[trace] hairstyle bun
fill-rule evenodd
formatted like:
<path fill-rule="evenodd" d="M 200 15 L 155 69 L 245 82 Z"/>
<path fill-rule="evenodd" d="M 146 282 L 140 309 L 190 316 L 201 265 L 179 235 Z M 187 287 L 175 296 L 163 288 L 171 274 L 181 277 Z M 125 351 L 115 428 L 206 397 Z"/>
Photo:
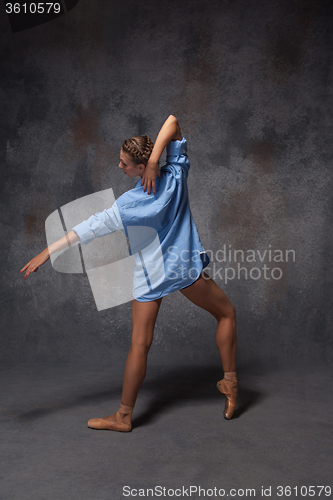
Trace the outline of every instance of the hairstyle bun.
<path fill-rule="evenodd" d="M 137 136 L 127 139 L 123 143 L 122 148 L 125 153 L 129 155 L 133 162 L 133 163 L 146 165 L 152 152 L 154 144 L 149 136 L 145 135 L 143 136 Z"/>

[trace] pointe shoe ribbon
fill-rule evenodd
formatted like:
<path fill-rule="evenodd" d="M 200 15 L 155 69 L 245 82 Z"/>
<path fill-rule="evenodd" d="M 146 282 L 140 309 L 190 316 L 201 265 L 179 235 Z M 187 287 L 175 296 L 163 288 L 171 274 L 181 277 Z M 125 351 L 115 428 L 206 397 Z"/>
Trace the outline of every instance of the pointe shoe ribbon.
<path fill-rule="evenodd" d="M 231 419 L 236 408 L 236 405 L 238 393 L 238 385 L 237 381 L 224 379 L 220 380 L 222 381 L 217 382 L 217 387 L 220 392 L 226 395 L 226 401 L 224 410 L 223 414 L 225 419 Z"/>
<path fill-rule="evenodd" d="M 123 432 L 130 432 L 132 428 L 132 425 L 123 422 L 120 416 L 117 411 L 117 413 L 103 418 L 97 418 L 88 420 L 88 427 L 91 428 L 101 430 L 111 430 Z M 108 418 L 111 420 L 107 420 Z"/>

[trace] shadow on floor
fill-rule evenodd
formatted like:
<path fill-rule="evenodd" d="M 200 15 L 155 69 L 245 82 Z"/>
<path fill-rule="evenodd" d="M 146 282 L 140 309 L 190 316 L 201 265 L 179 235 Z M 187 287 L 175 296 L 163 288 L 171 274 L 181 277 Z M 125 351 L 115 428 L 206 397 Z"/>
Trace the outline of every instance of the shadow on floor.
<path fill-rule="evenodd" d="M 206 401 L 225 400 L 225 396 L 218 391 L 216 387 L 216 382 L 221 379 L 221 368 L 210 367 L 182 368 L 168 371 L 165 375 L 147 383 L 146 388 L 156 394 L 150 402 L 146 411 L 139 416 L 133 419 L 133 428 L 139 427 L 147 424 L 155 418 L 158 414 L 163 413 L 166 409 L 180 405 L 192 404 L 196 402 L 200 403 Z M 257 390 L 249 389 L 244 386 L 240 386 L 237 405 L 233 418 L 238 418 L 250 408 L 260 403 L 265 397 L 264 393 Z"/>
<path fill-rule="evenodd" d="M 216 382 L 222 378 L 223 374 L 220 367 L 208 366 L 184 367 L 150 367 L 149 374 L 139 394 L 153 394 L 146 410 L 133 420 L 133 428 L 143 426 L 154 420 L 156 416 L 162 413 L 167 409 L 176 406 L 196 403 L 200 404 L 205 401 L 224 400 L 225 396 L 216 389 Z M 82 391 L 82 386 L 73 393 L 73 387 L 65 389 L 68 378 L 68 374 L 62 382 L 61 378 L 54 381 L 62 395 L 54 398 L 62 400 L 57 403 L 53 402 L 36 406 L 31 410 L 15 410 L 16 418 L 33 420 L 58 411 L 84 405 L 91 405 L 109 400 L 120 399 L 122 383 L 118 380 L 110 386 L 110 373 L 96 371 L 88 378 L 91 389 L 91 393 L 78 395 L 78 391 Z M 247 388 L 241 381 L 246 380 L 249 385 L 249 375 L 253 374 L 253 368 L 249 365 L 238 368 L 239 388 L 238 404 L 233 418 L 238 418 L 250 408 L 259 404 L 265 397 L 264 392 Z M 40 399 L 45 401 L 45 396 L 34 382 L 34 395 L 36 401 L 36 393 L 40 392 Z M 102 387 L 99 391 L 94 391 L 95 386 Z"/>

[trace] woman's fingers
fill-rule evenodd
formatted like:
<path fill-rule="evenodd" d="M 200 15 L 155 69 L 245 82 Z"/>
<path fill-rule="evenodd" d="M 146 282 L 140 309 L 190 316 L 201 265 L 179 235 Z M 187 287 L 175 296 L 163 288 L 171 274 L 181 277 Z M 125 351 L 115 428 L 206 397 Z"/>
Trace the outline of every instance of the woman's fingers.
<path fill-rule="evenodd" d="M 154 180 L 156 179 L 152 180 L 152 186 L 154 194 L 156 194 L 156 180 Z"/>
<path fill-rule="evenodd" d="M 144 180 L 144 191 L 146 191 L 146 188 L 149 196 L 151 192 L 151 188 L 153 191 L 155 195 L 156 193 L 156 175 L 147 175 L 145 179 Z"/>
<path fill-rule="evenodd" d="M 25 274 L 23 279 L 25 280 L 29 276 L 32 271 L 29 267 L 28 267 Z"/>
<path fill-rule="evenodd" d="M 25 271 L 26 269 L 26 272 L 24 276 L 24 280 L 33 272 L 37 272 L 37 271 L 42 264 L 47 260 L 46 258 L 46 254 L 45 249 L 43 252 L 34 258 L 20 270 L 20 273 Z"/>
<path fill-rule="evenodd" d="M 29 271 L 29 267 L 26 271 L 26 272 L 23 278 L 24 280 L 29 276 L 30 272 Z"/>
<path fill-rule="evenodd" d="M 142 179 L 141 185 L 144 185 L 144 190 L 145 192 L 147 188 L 148 195 L 150 195 L 152 189 L 155 195 L 156 193 L 156 178 L 161 175 L 160 168 L 159 170 L 158 162 L 155 162 L 148 160 L 148 162 L 145 170 L 143 174 Z"/>
<path fill-rule="evenodd" d="M 143 190 L 146 191 L 147 183 L 148 179 L 147 178 L 146 171 L 143 175 L 141 183 L 141 187 L 143 184 Z"/>
<path fill-rule="evenodd" d="M 144 174 L 142 178 L 141 186 L 142 184 L 143 186 L 144 193 L 146 190 L 148 186 L 149 191 L 148 194 L 150 193 L 150 184 L 151 182 L 147 175 Z"/>
<path fill-rule="evenodd" d="M 25 267 L 21 269 L 20 274 L 22 271 L 23 273 L 25 269 L 26 271 L 26 272 L 23 278 L 24 280 L 29 276 L 32 271 L 32 269 L 28 266 L 30 266 L 30 262 L 25 266 L 23 266 Z"/>
<path fill-rule="evenodd" d="M 32 260 L 28 262 L 19 272 L 21 273 L 25 270 L 31 265 L 32 261 Z"/>
<path fill-rule="evenodd" d="M 33 272 L 36 272 L 38 269 L 38 267 L 36 268 L 35 269 L 33 265 L 31 268 L 28 268 L 24 277 L 24 280 L 28 278 L 27 277 Z"/>

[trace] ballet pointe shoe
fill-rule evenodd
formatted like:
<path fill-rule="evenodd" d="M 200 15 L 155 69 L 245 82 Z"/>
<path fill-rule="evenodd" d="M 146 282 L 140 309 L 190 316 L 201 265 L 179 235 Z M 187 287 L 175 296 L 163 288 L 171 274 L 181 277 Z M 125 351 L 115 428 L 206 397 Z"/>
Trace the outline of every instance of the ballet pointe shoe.
<path fill-rule="evenodd" d="M 223 414 L 224 418 L 228 420 L 232 418 L 233 415 L 236 408 L 236 405 L 238 393 L 238 385 L 237 380 L 229 380 L 225 378 L 217 383 L 217 387 L 220 392 L 226 395 L 226 399 L 225 406 Z"/>
<path fill-rule="evenodd" d="M 126 405 L 121 404 L 119 410 L 114 414 L 101 418 L 90 419 L 88 422 L 88 427 L 91 428 L 101 430 L 110 430 L 122 432 L 130 432 L 132 428 L 131 420 L 131 416 L 133 408 Z"/>

